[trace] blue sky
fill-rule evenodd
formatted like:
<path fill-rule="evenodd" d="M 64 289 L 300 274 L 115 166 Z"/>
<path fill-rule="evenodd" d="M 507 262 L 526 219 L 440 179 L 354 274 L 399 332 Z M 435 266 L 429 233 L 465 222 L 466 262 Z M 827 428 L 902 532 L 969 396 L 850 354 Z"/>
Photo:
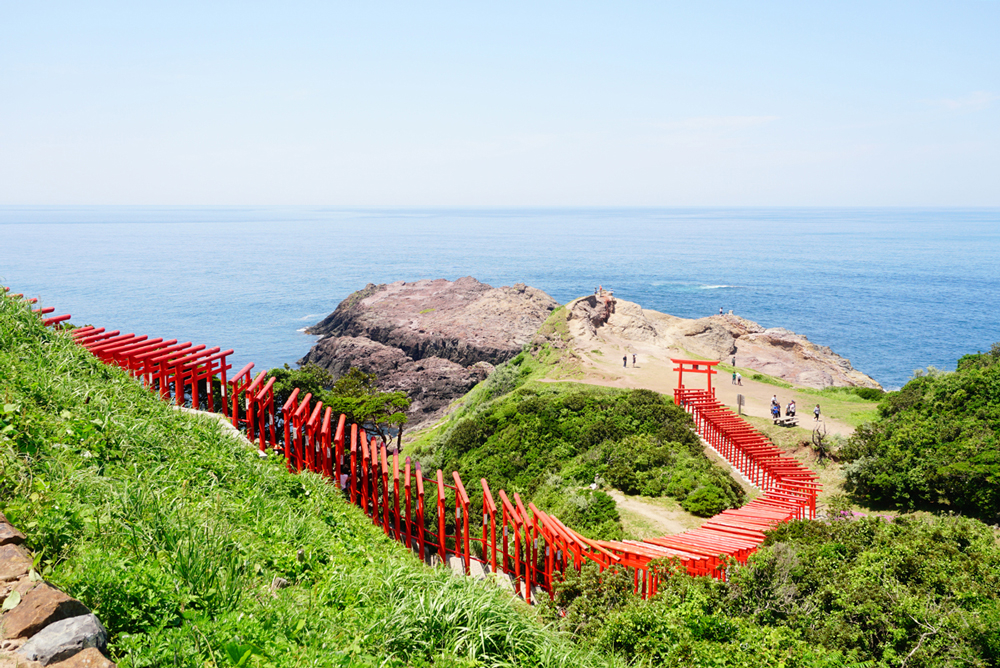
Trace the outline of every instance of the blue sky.
<path fill-rule="evenodd" d="M 54 3 L 0 1 L 0 204 L 127 204 L 524 205 L 669 206 L 674 205 L 999 206 L 1000 194 L 1000 2 L 866 2 L 446 3 Z"/>

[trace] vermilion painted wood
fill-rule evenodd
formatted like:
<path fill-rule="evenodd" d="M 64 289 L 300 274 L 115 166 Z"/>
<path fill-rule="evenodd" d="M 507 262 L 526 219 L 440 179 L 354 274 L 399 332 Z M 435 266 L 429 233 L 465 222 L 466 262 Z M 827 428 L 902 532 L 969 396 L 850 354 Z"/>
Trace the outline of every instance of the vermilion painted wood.
<path fill-rule="evenodd" d="M 298 409 L 298 397 L 300 390 L 294 387 L 282 408 L 282 413 L 284 434 L 283 443 L 286 467 L 289 472 L 293 471 L 296 454 L 292 450 L 291 428 L 292 424 L 292 414 Z M 238 405 L 234 399 L 233 421 L 235 425 L 237 419 Z M 354 457 L 354 445 L 356 441 L 356 431 L 352 436 L 352 465 Z M 356 490 L 352 489 L 352 504 L 356 501 Z M 239 374 L 249 373 L 249 366 Z M 238 395 L 235 393 L 236 381 L 234 378 L 234 397 Z"/>
<path fill-rule="evenodd" d="M 233 377 L 228 386 L 223 385 L 223 390 L 224 396 L 228 388 L 232 403 L 230 416 L 233 426 L 238 428 L 239 424 L 239 394 L 244 391 L 252 381 L 250 373 L 254 366 L 254 363 L 248 363 Z M 228 406 L 228 400 L 223 403 Z"/>
<path fill-rule="evenodd" d="M 265 452 L 265 426 L 269 431 L 270 444 L 272 451 L 277 451 L 275 405 L 273 387 L 277 378 L 271 377 L 265 385 L 254 397 L 259 422 L 258 429 L 260 436 L 260 451 Z M 223 376 L 223 387 L 225 382 Z"/>

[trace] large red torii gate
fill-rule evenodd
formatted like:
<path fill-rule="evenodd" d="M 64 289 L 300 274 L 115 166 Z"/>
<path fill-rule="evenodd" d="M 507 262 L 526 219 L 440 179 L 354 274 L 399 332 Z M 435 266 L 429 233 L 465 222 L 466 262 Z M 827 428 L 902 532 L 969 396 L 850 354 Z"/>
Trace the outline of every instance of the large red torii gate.
<path fill-rule="evenodd" d="M 692 373 L 705 374 L 707 378 L 707 390 L 710 395 L 714 397 L 715 392 L 712 386 L 712 376 L 718 373 L 713 367 L 719 364 L 719 361 L 705 360 L 693 360 L 677 359 L 671 358 L 671 361 L 677 365 L 673 370 L 678 372 L 678 382 L 677 389 L 680 390 L 686 389 L 683 383 L 683 375 L 685 371 Z M 706 368 L 698 368 L 702 366 Z"/>

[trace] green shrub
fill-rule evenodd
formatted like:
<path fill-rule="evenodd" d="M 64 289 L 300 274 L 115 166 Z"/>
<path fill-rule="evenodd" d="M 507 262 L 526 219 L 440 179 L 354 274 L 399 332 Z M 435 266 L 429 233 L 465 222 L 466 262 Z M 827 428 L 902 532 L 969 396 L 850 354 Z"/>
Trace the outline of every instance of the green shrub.
<path fill-rule="evenodd" d="M 867 401 L 879 401 L 884 397 L 884 392 L 878 388 L 856 387 L 852 389 L 858 396 Z"/>
<path fill-rule="evenodd" d="M 600 481 L 626 493 L 654 496 L 669 494 L 682 501 L 699 486 L 711 486 L 718 492 L 712 504 L 723 498 L 727 508 L 743 504 L 743 490 L 705 457 L 688 415 L 663 396 L 647 390 L 625 391 L 529 383 L 502 397 L 487 401 L 458 417 L 444 430 L 436 449 L 422 449 L 420 459 L 446 470 L 457 470 L 466 481 L 485 478 L 493 489 L 515 492 L 591 536 L 609 539 L 623 534 L 617 513 L 598 520 L 565 507 L 560 498 L 575 498 L 576 488 Z M 559 480 L 558 494 L 551 494 L 551 479 Z M 710 501 L 702 500 L 695 507 L 706 508 Z M 570 513 L 565 518 L 556 508 Z M 473 499 L 478 513 L 480 500 Z"/>
<path fill-rule="evenodd" d="M 682 507 L 690 513 L 703 517 L 711 517 L 721 512 L 729 507 L 729 501 L 720 489 L 711 485 L 698 488 L 686 497 L 682 502 Z"/>
<path fill-rule="evenodd" d="M 879 405 L 879 416 L 872 423 L 859 427 L 839 454 L 848 463 L 845 468 L 846 488 L 856 501 L 879 507 L 957 511 L 994 523 L 1000 521 L 1000 454 L 1000 367 L 992 353 L 963 357 L 957 372 L 931 374 L 914 378 L 899 391 L 886 394 Z"/>

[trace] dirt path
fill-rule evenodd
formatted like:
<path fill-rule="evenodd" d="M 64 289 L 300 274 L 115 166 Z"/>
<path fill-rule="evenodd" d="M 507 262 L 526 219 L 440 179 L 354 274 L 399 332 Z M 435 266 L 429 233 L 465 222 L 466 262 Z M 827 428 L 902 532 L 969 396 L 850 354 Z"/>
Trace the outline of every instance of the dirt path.
<path fill-rule="evenodd" d="M 690 354 L 681 349 L 667 349 L 641 342 L 619 340 L 607 335 L 603 340 L 586 342 L 585 346 L 575 349 L 583 360 L 581 367 L 584 376 L 575 382 L 627 389 L 647 389 L 672 396 L 677 380 L 677 373 L 670 358 L 691 358 Z M 811 429 L 814 423 L 812 409 L 817 402 L 816 396 L 744 378 L 742 386 L 733 385 L 731 375 L 720 373 L 712 377 L 718 400 L 736 410 L 737 394 L 743 394 L 745 401 L 743 413 L 756 417 L 769 418 L 771 397 L 776 394 L 783 407 L 792 399 L 796 401 L 801 426 Z M 848 436 L 854 432 L 854 426 L 823 414 L 822 419 L 829 434 Z M 685 382 L 687 387 L 705 387 L 705 377 L 702 375 Z M 623 355 L 627 360 L 629 366 L 623 366 Z M 753 372 L 747 369 L 743 376 L 748 376 Z M 631 362 L 635 353 L 636 363 Z"/>
<path fill-rule="evenodd" d="M 700 526 L 705 520 L 684 511 L 677 502 L 669 498 L 654 499 L 635 496 L 628 496 L 615 489 L 610 489 L 607 493 L 614 499 L 621 515 L 628 538 L 639 539 L 680 533 Z"/>

